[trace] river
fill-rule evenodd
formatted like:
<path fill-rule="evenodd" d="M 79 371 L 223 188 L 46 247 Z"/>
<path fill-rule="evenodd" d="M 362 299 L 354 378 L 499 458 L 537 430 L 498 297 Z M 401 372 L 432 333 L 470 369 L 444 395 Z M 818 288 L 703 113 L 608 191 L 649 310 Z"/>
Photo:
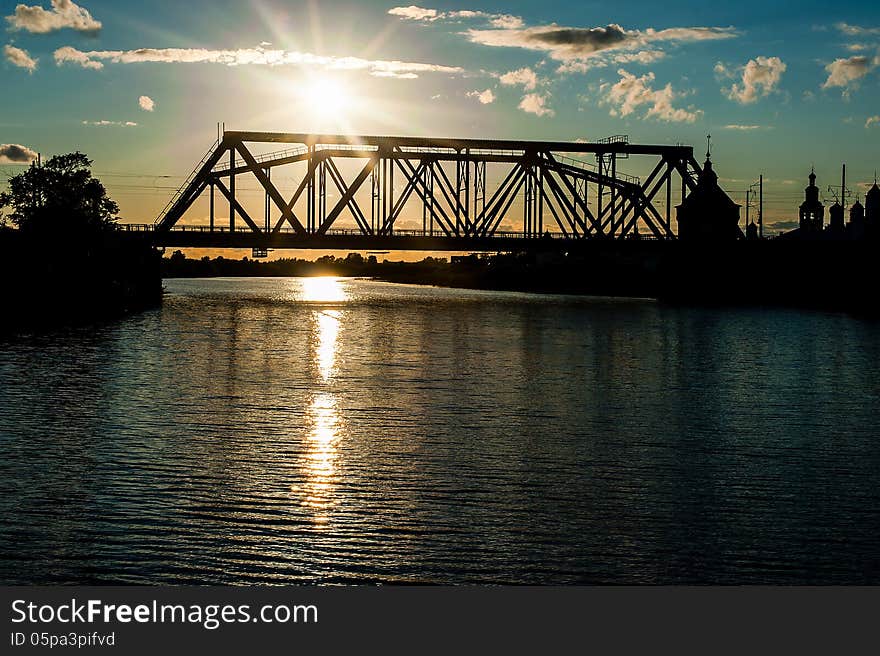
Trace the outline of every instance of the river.
<path fill-rule="evenodd" d="M 22 584 L 499 583 L 503 584 L 880 583 L 880 324 L 836 314 L 788 310 L 675 308 L 649 301 L 441 289 L 348 278 L 167 280 L 164 306 L 113 322 L 0 341 L 0 583 Z"/>

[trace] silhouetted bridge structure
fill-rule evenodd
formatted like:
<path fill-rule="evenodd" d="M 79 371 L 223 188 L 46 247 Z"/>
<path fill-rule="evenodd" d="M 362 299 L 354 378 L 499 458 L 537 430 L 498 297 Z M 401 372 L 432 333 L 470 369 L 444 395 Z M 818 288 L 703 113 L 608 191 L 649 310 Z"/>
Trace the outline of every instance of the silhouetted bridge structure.
<path fill-rule="evenodd" d="M 299 134 L 227 131 L 209 150 L 152 226 L 128 226 L 128 230 L 148 233 L 155 245 L 177 247 L 307 248 L 377 250 L 515 250 L 601 239 L 649 238 L 659 240 L 675 239 L 671 214 L 674 188 L 683 198 L 695 188 L 700 167 L 690 146 L 637 145 L 621 135 L 591 143 Z M 262 216 L 255 218 L 235 191 L 245 176 L 255 179 L 264 195 Z M 644 180 L 618 172 L 618 160 L 633 156 L 653 157 L 655 167 Z M 207 216 L 196 222 L 184 217 L 204 194 L 208 196 Z M 421 229 L 398 229 L 406 212 L 409 226 L 421 219 Z M 282 195 L 279 172 L 290 182 L 292 194 Z M 228 204 L 228 216 L 217 219 L 216 208 Z M 666 200 L 662 212 L 654 206 L 658 195 Z"/>

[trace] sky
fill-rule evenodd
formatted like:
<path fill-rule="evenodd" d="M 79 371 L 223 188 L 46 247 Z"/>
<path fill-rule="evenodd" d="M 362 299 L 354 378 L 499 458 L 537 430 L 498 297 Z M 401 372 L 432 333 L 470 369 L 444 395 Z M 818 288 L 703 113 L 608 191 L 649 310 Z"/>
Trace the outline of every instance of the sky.
<path fill-rule="evenodd" d="M 0 89 L 0 182 L 22 170 L 35 152 L 47 156 L 78 150 L 86 153 L 128 223 L 151 223 L 175 190 L 216 139 L 218 121 L 228 129 L 551 140 L 590 140 L 625 133 L 633 143 L 692 144 L 702 160 L 707 134 L 712 134 L 712 157 L 723 187 L 741 204 L 750 184 L 765 175 L 765 226 L 792 227 L 811 166 L 815 167 L 825 200 L 834 202 L 828 185 L 839 185 L 841 164 L 846 162 L 848 187 L 861 197 L 880 166 L 880 2 L 845 0 L 832 6 L 818 1 L 662 2 L 434 2 L 422 5 L 326 0 L 171 1 L 27 0 L 22 3 L 0 1 Z M 624 172 L 644 176 L 655 163 L 630 160 L 619 165 Z"/>

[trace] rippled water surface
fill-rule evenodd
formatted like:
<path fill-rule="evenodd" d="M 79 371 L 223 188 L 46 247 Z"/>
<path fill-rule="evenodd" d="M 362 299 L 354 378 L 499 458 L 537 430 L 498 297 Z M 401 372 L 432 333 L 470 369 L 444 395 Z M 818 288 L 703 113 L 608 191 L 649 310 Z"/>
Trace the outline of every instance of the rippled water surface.
<path fill-rule="evenodd" d="M 425 288 L 351 279 L 168 280 L 164 307 L 113 323 L 0 341 L 0 583 L 356 583 L 391 582 L 489 583 L 775 583 L 880 582 L 880 325 L 839 315 L 789 311 L 675 309 L 649 302 Z"/>

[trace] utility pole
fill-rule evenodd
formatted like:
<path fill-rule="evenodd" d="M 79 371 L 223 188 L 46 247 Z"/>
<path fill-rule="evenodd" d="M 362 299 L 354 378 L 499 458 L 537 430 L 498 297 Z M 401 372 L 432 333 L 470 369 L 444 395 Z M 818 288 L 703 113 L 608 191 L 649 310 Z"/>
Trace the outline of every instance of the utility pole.
<path fill-rule="evenodd" d="M 763 240 L 763 174 L 760 174 L 759 181 L 759 212 L 758 216 L 759 238 Z"/>
<path fill-rule="evenodd" d="M 744 234 L 747 233 L 749 222 L 750 197 L 751 191 L 751 187 L 746 188 L 746 206 L 745 219 Z"/>

